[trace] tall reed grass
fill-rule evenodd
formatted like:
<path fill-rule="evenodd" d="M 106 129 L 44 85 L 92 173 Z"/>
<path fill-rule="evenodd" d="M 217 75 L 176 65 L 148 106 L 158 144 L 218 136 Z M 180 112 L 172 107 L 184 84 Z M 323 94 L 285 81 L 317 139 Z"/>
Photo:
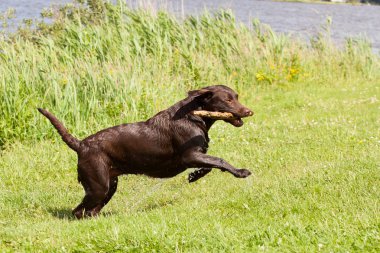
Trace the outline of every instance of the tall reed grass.
<path fill-rule="evenodd" d="M 311 43 L 303 42 L 286 35 L 278 34 L 255 19 L 250 27 L 239 23 L 230 11 L 222 10 L 214 14 L 204 13 L 198 16 L 189 16 L 180 21 L 167 12 L 159 11 L 153 12 L 142 9 L 132 9 L 121 2 L 114 4 L 100 0 L 79 0 L 74 4 L 68 4 L 55 11 L 45 10 L 41 15 L 52 18 L 53 22 L 40 22 L 31 27 L 29 22 L 12 35 L 3 35 L 0 41 L 0 110 L 2 114 L 0 121 L 0 146 L 19 140 L 31 140 L 53 135 L 53 129 L 37 112 L 36 107 L 47 108 L 59 117 L 77 136 L 82 137 L 103 127 L 123 122 L 142 120 L 184 96 L 186 90 L 217 83 L 225 83 L 242 92 L 243 99 L 253 96 L 254 87 L 261 85 L 271 85 L 280 86 L 313 84 L 324 85 L 338 79 L 352 80 L 359 79 L 370 79 L 378 76 L 379 58 L 372 53 L 370 45 L 362 41 L 348 40 L 345 48 L 337 48 L 322 34 L 312 39 Z"/>

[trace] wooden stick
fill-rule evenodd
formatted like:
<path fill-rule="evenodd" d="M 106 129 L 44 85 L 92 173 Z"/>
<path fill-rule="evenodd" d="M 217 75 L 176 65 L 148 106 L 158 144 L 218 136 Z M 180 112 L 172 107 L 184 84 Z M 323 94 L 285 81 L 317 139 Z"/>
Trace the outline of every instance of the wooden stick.
<path fill-rule="evenodd" d="M 233 119 L 236 117 L 231 113 L 225 112 L 214 112 L 201 110 L 199 111 L 193 111 L 193 114 L 197 116 L 203 117 L 220 120 Z"/>

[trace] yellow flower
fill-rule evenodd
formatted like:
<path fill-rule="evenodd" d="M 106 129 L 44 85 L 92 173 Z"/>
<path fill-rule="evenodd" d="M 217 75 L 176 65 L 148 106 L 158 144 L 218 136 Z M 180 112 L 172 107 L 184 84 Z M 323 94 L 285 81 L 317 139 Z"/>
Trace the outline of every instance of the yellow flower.
<path fill-rule="evenodd" d="M 261 73 L 256 73 L 256 75 L 255 76 L 258 81 L 262 81 L 265 80 L 265 76 Z"/>
<path fill-rule="evenodd" d="M 290 74 L 291 75 L 293 76 L 299 73 L 299 70 L 295 68 L 290 68 L 290 72 L 289 70 Z"/>
<path fill-rule="evenodd" d="M 63 86 L 66 86 L 68 83 L 68 79 L 64 77 L 60 80 L 60 84 Z"/>

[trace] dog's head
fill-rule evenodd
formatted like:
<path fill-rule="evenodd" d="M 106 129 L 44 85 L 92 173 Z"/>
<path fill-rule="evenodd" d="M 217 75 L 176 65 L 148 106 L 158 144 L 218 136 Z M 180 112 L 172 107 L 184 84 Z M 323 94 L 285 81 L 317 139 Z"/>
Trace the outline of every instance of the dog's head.
<path fill-rule="evenodd" d="M 200 101 L 203 110 L 211 111 L 216 112 L 228 112 L 233 114 L 235 119 L 223 120 L 229 123 L 236 127 L 239 127 L 243 125 L 243 122 L 241 118 L 252 116 L 253 112 L 248 108 L 242 105 L 238 100 L 238 94 L 230 88 L 226 86 L 222 85 L 213 85 L 215 86 L 210 86 L 197 90 L 189 91 L 188 95 Z"/>

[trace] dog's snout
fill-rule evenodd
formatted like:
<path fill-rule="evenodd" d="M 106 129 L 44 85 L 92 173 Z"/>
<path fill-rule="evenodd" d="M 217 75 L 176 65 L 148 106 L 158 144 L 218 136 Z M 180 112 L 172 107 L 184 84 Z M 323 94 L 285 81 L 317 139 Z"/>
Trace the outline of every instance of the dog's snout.
<path fill-rule="evenodd" d="M 244 116 L 249 117 L 247 116 L 252 116 L 253 114 L 253 113 L 250 109 L 246 108 L 244 108 L 243 112 Z"/>

